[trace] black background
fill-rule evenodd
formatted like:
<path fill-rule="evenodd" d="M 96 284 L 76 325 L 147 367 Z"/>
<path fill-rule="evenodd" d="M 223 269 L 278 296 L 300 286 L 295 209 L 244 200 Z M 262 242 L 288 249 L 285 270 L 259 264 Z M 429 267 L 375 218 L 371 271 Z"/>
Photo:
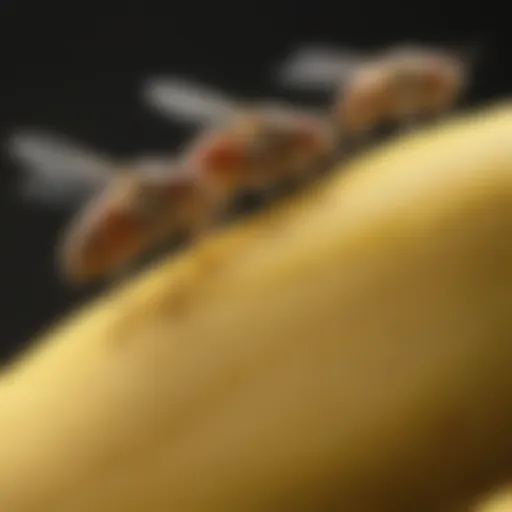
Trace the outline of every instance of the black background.
<path fill-rule="evenodd" d="M 512 40 L 508 35 L 510 16 L 505 2 L 453 4 L 446 2 L 389 3 L 361 1 L 351 3 L 321 0 L 246 2 L 183 1 L 116 3 L 56 3 L 3 0 L 0 6 L 0 50 L 1 54 L 0 117 L 2 140 L 15 126 L 34 125 L 48 127 L 120 156 L 171 151 L 192 134 L 184 127 L 161 118 L 141 105 L 138 94 L 141 79 L 152 73 L 180 74 L 226 88 L 234 94 L 250 96 L 283 95 L 273 84 L 269 70 L 298 42 L 321 42 L 360 47 L 374 47 L 404 40 L 431 42 L 449 42 L 484 41 L 487 52 L 480 66 L 471 100 L 480 103 L 509 94 L 512 84 L 510 75 Z M 15 196 L 16 169 L 4 158 L 1 163 L 0 232 L 0 361 L 4 360 L 46 324 L 81 301 L 85 293 L 70 290 L 59 281 L 54 269 L 53 252 L 56 235 L 72 212 L 23 203 Z"/>

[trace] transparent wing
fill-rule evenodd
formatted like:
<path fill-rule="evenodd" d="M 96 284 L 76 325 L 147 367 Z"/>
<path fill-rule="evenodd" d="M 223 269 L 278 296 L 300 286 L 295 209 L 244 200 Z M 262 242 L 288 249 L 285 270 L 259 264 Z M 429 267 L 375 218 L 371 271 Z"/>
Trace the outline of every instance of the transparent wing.
<path fill-rule="evenodd" d="M 7 152 L 13 162 L 19 166 L 23 174 L 20 186 L 20 194 L 24 197 L 38 202 L 67 205 L 88 197 L 107 183 L 111 175 L 112 164 L 109 158 L 66 137 L 42 130 L 30 129 L 24 129 L 13 133 L 7 142 Z"/>
<path fill-rule="evenodd" d="M 472 69 L 481 59 L 485 52 L 485 45 L 481 42 L 474 41 L 464 42 L 465 43 L 455 44 L 451 43 L 443 45 L 430 45 L 407 42 L 399 45 L 395 45 L 389 48 L 384 54 L 388 56 L 413 56 L 417 55 L 421 56 L 438 55 L 442 55 L 457 60 L 461 66 Z"/>
<path fill-rule="evenodd" d="M 330 89 L 334 86 L 344 83 L 362 63 L 367 60 L 367 56 L 351 50 L 336 49 L 323 46 L 304 46 L 292 52 L 275 73 L 278 83 L 288 88 L 315 89 Z"/>
<path fill-rule="evenodd" d="M 303 105 L 299 105 L 279 100 L 280 101 L 266 100 L 265 101 L 261 101 L 255 104 L 253 108 L 262 114 L 272 118 L 284 118 L 282 119 L 301 117 L 305 116 L 309 118 L 315 118 L 319 120 L 323 119 L 325 117 L 325 113 L 324 109 Z"/>
<path fill-rule="evenodd" d="M 131 168 L 136 168 L 143 174 L 152 175 L 150 174 L 165 172 L 165 173 L 174 172 L 177 165 L 177 161 L 174 157 L 170 157 L 169 155 L 144 154 L 130 160 Z"/>
<path fill-rule="evenodd" d="M 400 44 L 396 44 L 389 48 L 388 51 L 399 52 L 409 52 L 415 54 L 430 54 L 434 53 L 439 54 L 444 54 L 460 58 L 464 60 L 472 60 L 477 57 L 481 56 L 485 48 L 484 43 L 477 41 L 466 41 L 462 43 L 431 44 L 417 43 L 407 41 Z"/>
<path fill-rule="evenodd" d="M 173 157 L 168 155 L 158 155 L 143 155 L 131 160 L 129 164 L 130 169 L 139 173 L 144 176 L 144 178 L 150 181 L 155 180 L 157 181 L 172 176 L 180 174 L 183 170 L 182 166 L 180 161 Z"/>
<path fill-rule="evenodd" d="M 234 110 L 240 108 L 239 103 L 219 90 L 212 88 L 184 79 L 168 77 L 155 77 L 147 80 L 142 89 L 143 100 L 161 114 L 170 118 L 201 125 L 213 123 L 232 114 Z"/>
<path fill-rule="evenodd" d="M 70 187 L 67 183 L 52 182 L 40 177 L 30 175 L 23 178 L 19 185 L 18 194 L 25 201 L 32 203 L 42 204 L 46 206 L 61 208 L 72 208 L 84 203 L 97 192 L 102 188 L 98 186 L 83 187 L 75 186 Z"/>

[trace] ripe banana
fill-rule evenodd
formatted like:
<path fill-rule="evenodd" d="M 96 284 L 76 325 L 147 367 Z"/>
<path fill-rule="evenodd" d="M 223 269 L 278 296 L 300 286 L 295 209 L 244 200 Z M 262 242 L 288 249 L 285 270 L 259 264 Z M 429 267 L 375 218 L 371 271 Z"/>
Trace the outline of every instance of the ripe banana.
<path fill-rule="evenodd" d="M 505 102 L 379 146 L 339 168 L 339 173 L 301 195 L 212 236 L 105 295 L 47 331 L 2 373 L 0 380 L 0 511 L 5 512 L 113 512 L 341 510 L 346 512 L 431 511 L 463 503 L 512 476 L 512 103 Z"/>

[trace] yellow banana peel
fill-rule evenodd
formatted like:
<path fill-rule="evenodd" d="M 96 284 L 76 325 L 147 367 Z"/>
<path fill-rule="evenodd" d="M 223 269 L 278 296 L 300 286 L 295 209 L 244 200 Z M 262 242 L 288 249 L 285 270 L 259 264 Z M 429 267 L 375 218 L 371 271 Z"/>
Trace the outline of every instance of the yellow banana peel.
<path fill-rule="evenodd" d="M 51 329 L 4 371 L 0 379 L 0 512 L 137 512 L 342 510 L 346 512 L 448 510 L 507 480 L 512 472 L 512 102 L 504 102 L 380 146 L 340 168 L 334 176 L 301 195 L 214 235 L 107 294 Z"/>
<path fill-rule="evenodd" d="M 474 512 L 512 512 L 512 490 L 508 488 L 495 493 L 486 499 L 480 504 L 475 506 Z"/>

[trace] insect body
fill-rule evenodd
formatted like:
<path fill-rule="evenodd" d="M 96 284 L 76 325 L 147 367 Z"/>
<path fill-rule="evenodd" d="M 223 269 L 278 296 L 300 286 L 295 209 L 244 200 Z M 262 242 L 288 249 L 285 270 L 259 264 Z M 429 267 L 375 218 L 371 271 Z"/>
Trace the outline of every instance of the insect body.
<path fill-rule="evenodd" d="M 78 201 L 86 203 L 64 231 L 57 252 L 59 270 L 68 282 L 83 284 L 118 273 L 133 263 L 141 255 L 172 236 L 194 237 L 203 233 L 216 224 L 228 209 L 233 198 L 240 190 L 249 189 L 263 190 L 280 178 L 295 176 L 299 164 L 306 170 L 313 156 L 322 149 L 323 138 L 308 123 L 289 126 L 287 116 L 271 123 L 269 118 L 245 115 L 232 117 L 232 122 L 207 131 L 190 142 L 178 158 L 148 159 L 121 164 L 67 139 L 41 131 L 27 131 L 16 134 L 8 141 L 11 154 L 29 171 L 21 190 L 36 199 L 52 205 Z M 298 151 L 297 145 L 304 147 L 304 153 Z"/>
<path fill-rule="evenodd" d="M 268 123 L 268 119 L 259 117 L 249 118 L 248 116 L 243 119 L 244 125 L 236 123 L 226 129 L 211 132 L 200 138 L 187 152 L 185 156 L 188 160 L 190 167 L 200 174 L 202 181 L 208 184 L 214 195 L 228 202 L 242 192 L 251 191 L 263 194 L 270 193 L 279 185 L 286 182 L 302 182 L 312 175 L 312 172 L 329 154 L 322 132 L 310 124 L 291 126 Z"/>
<path fill-rule="evenodd" d="M 303 181 L 313 174 L 314 170 L 331 156 L 333 149 L 333 142 L 328 124 L 324 116 L 277 102 L 258 102 L 248 103 L 238 102 L 209 89 L 189 82 L 167 79 L 154 79 L 149 81 L 144 91 L 147 102 L 158 109 L 160 113 L 184 119 L 208 127 L 207 132 L 184 151 L 195 162 L 192 166 L 202 172 L 205 180 L 225 193 L 233 195 L 244 189 L 269 190 L 284 181 Z"/>
<path fill-rule="evenodd" d="M 164 240 L 175 235 L 196 236 L 216 225 L 240 192 L 251 190 L 265 192 L 284 182 L 306 180 L 317 166 L 326 161 L 332 153 L 332 142 L 328 124 L 324 118 L 288 107 L 271 103 L 244 106 L 225 99 L 221 102 L 210 93 L 203 93 L 189 86 L 185 91 L 167 82 L 166 87 L 152 90 L 150 97 L 155 102 L 165 103 L 168 112 L 180 112 L 182 116 L 203 124 L 205 130 L 184 147 L 177 157 L 136 161 L 124 165 L 64 138 L 42 132 L 27 131 L 16 134 L 10 140 L 10 153 L 30 171 L 22 189 L 37 199 L 53 204 L 80 199 L 86 203 L 64 232 L 58 250 L 59 268 L 67 280 L 78 284 L 115 274 Z"/>
<path fill-rule="evenodd" d="M 80 200 L 86 204 L 79 211 L 76 217 L 64 231 L 57 252 L 58 267 L 65 279 L 76 284 L 84 284 L 93 280 L 114 274 L 131 263 L 143 252 L 152 248 L 161 241 L 172 235 L 197 231 L 211 213 L 207 211 L 209 203 L 204 197 L 204 191 L 190 173 L 168 158 L 141 160 L 122 165 L 62 137 L 40 131 L 25 131 L 14 135 L 9 142 L 10 153 L 29 170 L 27 181 L 22 184 L 22 191 L 36 199 L 53 205 L 65 202 Z"/>
<path fill-rule="evenodd" d="M 464 88 L 465 76 L 462 68 L 457 60 L 442 53 L 411 51 L 392 51 L 364 67 L 355 73 L 339 97 L 335 107 L 339 123 L 344 125 L 348 131 L 357 133 L 369 131 L 374 127 L 387 122 L 409 125 L 421 117 L 441 114 L 450 110 L 458 100 Z"/>
<path fill-rule="evenodd" d="M 451 52 L 420 47 L 404 46 L 390 49 L 374 56 L 337 55 L 332 51 L 311 48 L 296 52 L 284 66 L 279 81 L 290 87 L 304 86 L 308 88 L 322 86 L 339 86 L 333 107 L 335 123 L 347 134 L 365 134 L 386 123 L 397 123 L 405 127 L 425 116 L 435 116 L 448 111 L 456 104 L 467 86 L 469 64 Z"/>
<path fill-rule="evenodd" d="M 60 265 L 68 279 L 76 283 L 88 282 L 95 278 L 118 273 L 133 262 L 139 256 L 170 237 L 182 235 L 186 236 L 200 228 L 210 214 L 206 209 L 203 191 L 189 175 L 162 175 L 159 179 L 149 178 L 139 173 L 133 173 L 114 179 L 106 189 L 80 212 L 75 221 L 70 224 L 60 246 Z"/>

